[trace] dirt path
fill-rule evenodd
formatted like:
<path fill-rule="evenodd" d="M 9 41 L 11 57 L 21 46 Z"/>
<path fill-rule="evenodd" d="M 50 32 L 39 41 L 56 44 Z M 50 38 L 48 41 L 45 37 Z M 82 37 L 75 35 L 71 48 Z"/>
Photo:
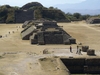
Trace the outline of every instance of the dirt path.
<path fill-rule="evenodd" d="M 39 53 L 46 48 L 69 48 L 69 46 L 67 45 L 41 45 L 43 46 L 39 45 L 30 45 L 30 42 L 29 41 L 25 41 L 21 40 L 20 32 L 22 31 L 21 25 L 23 24 L 18 24 L 12 25 L 14 24 L 9 25 L 3 24 L 4 25 L 0 25 L 0 30 L 1 28 L 0 34 L 2 35 L 3 33 L 4 37 L 5 38 L 1 38 L 0 41 L 0 45 L 1 49 L 0 51 L 7 51 L 5 50 L 10 51 L 34 51 L 38 53 Z M 94 49 L 99 50 L 100 46 L 99 48 L 100 41 L 100 37 L 99 39 L 100 35 L 100 30 L 95 28 L 96 27 L 90 27 L 92 26 L 82 22 L 76 22 L 74 23 L 61 23 L 57 24 L 64 27 L 62 28 L 67 31 L 69 34 L 75 38 L 76 38 L 77 42 L 77 43 L 81 43 L 80 42 L 84 44 L 85 45 L 89 45 L 90 47 L 90 48 Z M 76 45 L 72 45 L 74 49 L 75 47 L 76 49 Z M 7 33 L 7 37 L 5 36 Z M 14 33 L 11 32 L 14 31 Z M 19 27 L 20 25 L 20 29 Z M 10 35 L 9 33 L 10 31 Z"/>
<path fill-rule="evenodd" d="M 81 43 L 80 42 L 84 44 L 85 45 L 89 45 L 90 47 L 90 48 L 94 49 L 99 50 L 100 46 L 99 48 L 100 42 L 100 37 L 99 39 L 100 35 L 100 30 L 96 28 L 92 27 L 90 27 L 92 26 L 85 23 L 81 22 L 77 23 L 72 23 L 64 24 L 66 23 L 62 24 L 58 24 L 61 25 L 62 25 L 64 29 L 65 30 L 71 35 L 75 38 L 76 38 L 77 42 L 77 43 Z"/>
<path fill-rule="evenodd" d="M 21 36 L 20 33 L 23 29 L 21 28 L 22 24 L 10 24 L 12 25 L 1 24 L 0 27 L 0 35 L 3 35 L 3 38 L 0 38 L 0 56 L 3 56 L 1 57 L 0 58 L 0 75 L 34 75 L 42 75 L 40 74 L 47 75 L 69 75 L 65 72 L 67 71 L 63 65 L 58 60 L 54 59 L 45 59 L 39 60 L 40 58 L 44 58 L 48 57 L 49 58 L 54 57 L 51 55 L 62 56 L 74 56 L 72 55 L 79 57 L 81 56 L 82 58 L 82 55 L 77 55 L 76 52 L 76 45 L 71 45 L 73 49 L 73 53 L 70 53 L 69 50 L 70 45 L 37 45 L 31 45 L 29 41 L 21 40 Z M 84 45 L 89 45 L 91 49 L 99 50 L 98 51 L 98 56 L 100 53 L 100 34 L 100 30 L 92 25 L 92 26 L 87 24 L 83 22 L 74 22 L 70 23 L 58 23 L 58 25 L 63 26 L 63 29 L 69 33 L 73 38 L 76 38 L 78 44 L 79 43 L 81 42 Z M 56 54 L 49 54 L 43 55 L 43 50 L 46 49 L 50 49 L 49 53 L 50 52 L 56 52 Z M 57 51 L 52 51 L 52 49 L 56 50 Z M 14 30 L 14 34 L 13 32 Z"/>

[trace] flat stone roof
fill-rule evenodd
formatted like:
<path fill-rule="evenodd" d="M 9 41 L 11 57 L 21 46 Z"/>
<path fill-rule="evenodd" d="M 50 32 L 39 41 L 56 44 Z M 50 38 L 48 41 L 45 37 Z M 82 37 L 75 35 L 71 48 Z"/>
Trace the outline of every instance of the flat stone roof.
<path fill-rule="evenodd" d="M 100 58 L 100 51 L 95 51 L 95 55 L 90 55 L 92 56 L 86 54 L 88 53 L 86 52 L 81 51 L 81 54 L 79 54 L 77 53 L 76 55 L 77 49 L 72 49 L 72 53 L 71 54 L 70 49 L 66 48 L 60 48 L 62 49 L 58 48 L 53 48 L 55 49 L 45 49 L 48 53 L 46 54 L 53 54 L 51 55 L 63 58 Z"/>

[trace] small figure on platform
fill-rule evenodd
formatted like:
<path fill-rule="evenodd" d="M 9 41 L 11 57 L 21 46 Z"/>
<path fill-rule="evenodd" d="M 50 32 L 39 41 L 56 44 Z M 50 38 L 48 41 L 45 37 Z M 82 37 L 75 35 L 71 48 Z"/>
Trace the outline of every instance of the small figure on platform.
<path fill-rule="evenodd" d="M 81 50 L 80 48 L 79 51 L 79 55 L 82 55 Z"/>
<path fill-rule="evenodd" d="M 70 45 L 70 51 L 72 54 L 72 47 Z"/>
<path fill-rule="evenodd" d="M 9 33 L 10 35 L 10 32 Z"/>
<path fill-rule="evenodd" d="M 78 50 L 79 46 L 77 44 L 77 51 L 76 53 L 77 55 L 79 51 Z"/>

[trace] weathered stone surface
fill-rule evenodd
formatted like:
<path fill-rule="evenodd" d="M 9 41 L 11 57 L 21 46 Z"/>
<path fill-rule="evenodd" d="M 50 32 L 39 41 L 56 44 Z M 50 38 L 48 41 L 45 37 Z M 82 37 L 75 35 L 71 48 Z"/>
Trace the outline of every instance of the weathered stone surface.
<path fill-rule="evenodd" d="M 30 21 L 25 21 L 22 26 L 22 28 L 24 28 L 28 25 Z"/>
<path fill-rule="evenodd" d="M 27 23 L 26 21 L 26 25 L 24 23 L 24 27 L 25 26 L 27 27 L 21 32 L 22 36 L 22 39 L 25 40 L 29 40 L 30 37 L 30 39 L 31 45 L 32 43 L 35 44 L 36 42 L 35 43 L 36 39 L 38 44 L 42 45 L 47 44 L 75 44 L 76 42 L 77 41 L 73 38 L 66 32 L 60 27 L 58 26 L 56 21 L 42 20 L 44 19 L 41 20 L 35 20 L 37 21 L 34 20 L 30 22 L 34 22 L 33 25 L 31 25 L 27 24 Z M 34 37 L 38 36 L 37 37 L 37 38 Z M 35 34 L 37 35 L 34 35 Z"/>
<path fill-rule="evenodd" d="M 19 10 L 15 11 L 15 22 L 18 23 L 24 23 L 25 21 L 34 19 L 34 10 Z"/>
<path fill-rule="evenodd" d="M 89 46 L 82 46 L 82 50 L 83 52 L 87 52 L 89 48 Z"/>
<path fill-rule="evenodd" d="M 86 22 L 90 24 L 95 24 L 100 23 L 100 18 L 98 17 L 91 17 L 87 19 Z"/>
<path fill-rule="evenodd" d="M 100 74 L 100 58 L 61 58 L 61 60 L 68 69 L 69 70 L 71 74 Z"/>
<path fill-rule="evenodd" d="M 94 49 L 91 49 L 87 50 L 87 55 L 95 55 L 95 50 Z"/>
<path fill-rule="evenodd" d="M 35 30 L 36 29 L 32 26 L 30 27 L 23 32 L 21 34 L 23 40 L 29 40 L 29 38 L 33 33 Z"/>
<path fill-rule="evenodd" d="M 100 66 L 100 58 L 90 58 L 86 59 L 86 65 L 91 66 L 96 66 L 96 65 Z"/>

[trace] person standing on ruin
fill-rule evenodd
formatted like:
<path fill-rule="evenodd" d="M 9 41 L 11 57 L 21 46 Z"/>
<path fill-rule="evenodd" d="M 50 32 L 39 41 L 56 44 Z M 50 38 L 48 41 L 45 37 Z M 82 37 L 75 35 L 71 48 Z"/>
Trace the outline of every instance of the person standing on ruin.
<path fill-rule="evenodd" d="M 77 44 L 77 51 L 76 53 L 77 55 L 79 51 L 78 50 L 79 46 Z"/>
<path fill-rule="evenodd" d="M 70 45 L 70 51 L 72 54 L 72 47 Z"/>
<path fill-rule="evenodd" d="M 10 32 L 9 33 L 10 35 Z"/>
<path fill-rule="evenodd" d="M 80 48 L 79 51 L 79 55 L 82 55 L 81 50 Z"/>

